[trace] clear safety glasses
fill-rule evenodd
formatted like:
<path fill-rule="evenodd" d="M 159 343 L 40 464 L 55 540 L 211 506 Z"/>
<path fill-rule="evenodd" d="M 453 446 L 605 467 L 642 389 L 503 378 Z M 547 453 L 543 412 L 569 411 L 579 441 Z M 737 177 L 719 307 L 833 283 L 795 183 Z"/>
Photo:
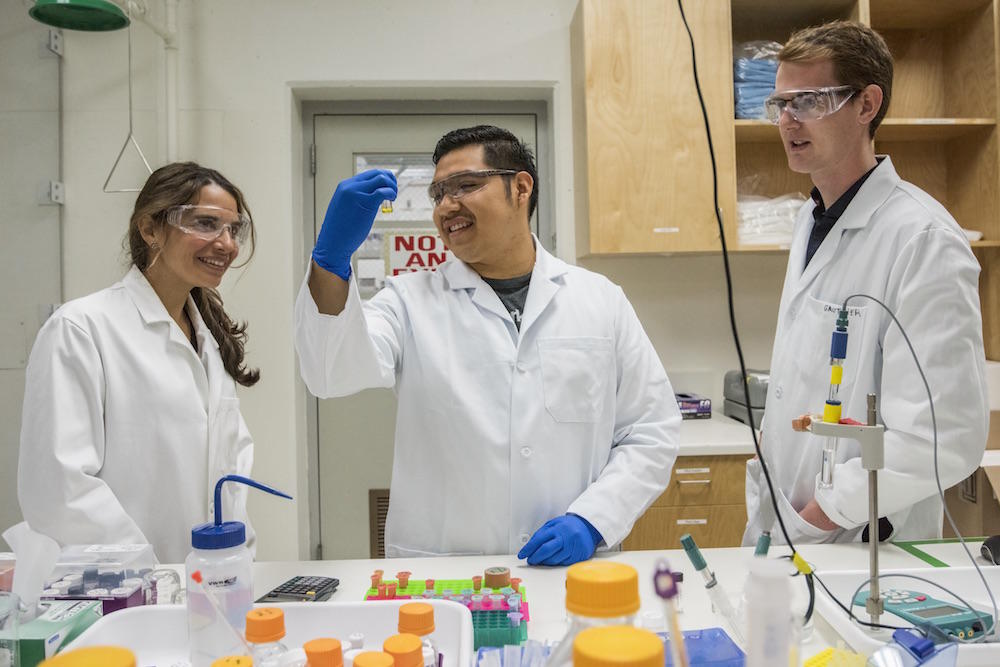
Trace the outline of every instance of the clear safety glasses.
<path fill-rule="evenodd" d="M 488 169 L 482 170 L 461 172 L 432 183 L 428 188 L 428 196 L 435 206 L 439 206 L 445 197 L 448 196 L 456 200 L 480 190 L 486 186 L 490 177 L 511 175 L 519 173 L 515 170 L 505 169 Z"/>
<path fill-rule="evenodd" d="M 231 237 L 238 244 L 242 245 L 249 236 L 251 229 L 251 219 L 245 214 L 214 206 L 194 205 L 178 205 L 167 210 L 167 222 L 182 231 L 207 241 L 212 241 L 220 237 L 222 233 L 228 229 Z"/>
<path fill-rule="evenodd" d="M 834 113 L 843 107 L 853 96 L 858 90 L 851 86 L 837 86 L 803 90 L 790 90 L 777 92 L 765 100 L 764 105 L 768 120 L 775 125 L 779 124 L 783 112 L 787 111 L 796 121 L 803 122 L 818 120 Z"/>

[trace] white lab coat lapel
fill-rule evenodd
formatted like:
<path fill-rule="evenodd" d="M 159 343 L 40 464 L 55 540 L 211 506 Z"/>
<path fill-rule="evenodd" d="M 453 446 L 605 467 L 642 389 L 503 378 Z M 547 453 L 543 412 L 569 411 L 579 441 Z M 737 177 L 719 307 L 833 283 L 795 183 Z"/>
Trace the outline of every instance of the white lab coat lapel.
<path fill-rule="evenodd" d="M 535 240 L 536 260 L 526 301 L 520 329 L 521 337 L 538 320 L 561 287 L 561 277 L 568 271 L 565 263 L 550 254 Z"/>
<path fill-rule="evenodd" d="M 495 292 L 482 278 L 478 273 L 467 264 L 452 255 L 439 270 L 443 275 L 450 290 L 471 290 L 471 299 L 474 304 L 481 309 L 494 314 L 509 324 L 508 331 L 516 331 L 516 327 L 509 313 Z"/>
<path fill-rule="evenodd" d="M 215 484 L 223 471 L 233 471 L 236 461 L 228 461 L 229 447 L 230 443 L 223 441 L 227 432 L 218 421 L 226 415 L 219 415 L 225 391 L 231 380 L 222 363 L 218 343 L 205 323 L 191 296 L 189 296 L 186 306 L 188 313 L 195 328 L 199 354 L 207 379 L 208 433 L 208 498 L 213 498 Z M 225 520 L 232 520 L 231 516 L 226 516 Z"/>
<path fill-rule="evenodd" d="M 790 301 L 796 300 L 807 290 L 837 254 L 842 236 L 847 230 L 862 228 L 866 226 L 900 181 L 889 157 L 885 156 L 859 190 L 822 243 L 804 270 L 802 268 L 812 226 L 812 215 L 813 207 L 804 208 L 799 220 L 800 229 L 790 251 L 788 272 L 794 275 L 798 275 Z"/>

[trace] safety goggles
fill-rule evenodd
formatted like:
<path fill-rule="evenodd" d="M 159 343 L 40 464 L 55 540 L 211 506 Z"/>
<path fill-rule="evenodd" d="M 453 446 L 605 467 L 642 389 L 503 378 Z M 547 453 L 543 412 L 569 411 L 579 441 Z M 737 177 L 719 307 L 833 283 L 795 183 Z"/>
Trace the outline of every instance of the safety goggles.
<path fill-rule="evenodd" d="M 770 122 L 777 125 L 780 121 L 783 112 L 787 111 L 797 122 L 807 122 L 821 119 L 834 113 L 843 107 L 853 96 L 858 90 L 851 86 L 837 86 L 803 90 L 792 90 L 782 91 L 773 95 L 765 100 L 764 105 L 767 117 Z"/>
<path fill-rule="evenodd" d="M 439 206 L 445 197 L 448 196 L 456 200 L 480 190 L 486 186 L 490 177 L 497 176 L 507 176 L 517 174 L 517 170 L 503 169 L 488 169 L 472 171 L 460 172 L 433 183 L 428 188 L 428 196 L 435 206 Z"/>
<path fill-rule="evenodd" d="M 249 236 L 251 229 L 251 219 L 245 214 L 214 206 L 196 205 L 178 205 L 167 210 L 167 222 L 171 225 L 186 233 L 208 241 L 212 241 L 218 238 L 228 229 L 231 238 L 238 244 L 243 244 Z"/>

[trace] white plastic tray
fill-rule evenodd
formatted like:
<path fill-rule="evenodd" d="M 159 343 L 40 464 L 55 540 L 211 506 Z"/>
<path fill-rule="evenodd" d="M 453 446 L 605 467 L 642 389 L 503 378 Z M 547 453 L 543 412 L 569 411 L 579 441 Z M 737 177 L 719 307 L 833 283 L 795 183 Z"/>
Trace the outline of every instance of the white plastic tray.
<path fill-rule="evenodd" d="M 930 568 L 884 572 L 882 576 L 894 573 L 915 575 L 934 581 L 958 594 L 979 610 L 992 612 L 992 605 L 979 577 L 973 567 Z M 821 590 L 817 595 L 816 610 L 855 651 L 868 655 L 891 639 L 891 631 L 886 630 L 874 632 L 854 622 Z M 966 644 L 959 646 L 957 667 L 997 667 L 1000 663 L 1000 643 L 987 644 Z M 869 578 L 868 570 L 819 573 L 823 580 L 838 600 L 847 604 L 859 584 Z M 951 597 L 935 587 L 913 579 L 888 577 L 880 580 L 880 590 L 891 588 L 919 590 L 939 599 L 955 602 Z M 1000 566 L 981 566 L 986 579 L 1000 605 Z M 911 626 L 907 621 L 887 612 L 879 621 L 889 625 Z M 862 607 L 855 606 L 854 614 L 867 622 L 868 616 Z"/>
<path fill-rule="evenodd" d="M 105 616 L 85 631 L 64 650 L 97 645 L 114 645 L 129 648 L 136 654 L 138 663 L 144 667 L 167 667 L 188 659 L 188 638 L 186 608 L 182 605 L 159 605 L 128 608 Z M 289 648 L 301 647 L 309 639 L 334 636 L 344 642 L 351 633 L 360 632 L 365 635 L 365 650 L 381 650 L 382 643 L 387 637 L 397 633 L 398 607 L 410 600 L 389 600 L 373 602 L 301 602 L 270 605 L 284 609 L 287 635 L 283 641 Z M 425 600 L 434 606 L 436 627 L 433 637 L 444 657 L 444 667 L 471 667 L 474 654 L 472 616 L 465 606 L 447 600 Z"/>

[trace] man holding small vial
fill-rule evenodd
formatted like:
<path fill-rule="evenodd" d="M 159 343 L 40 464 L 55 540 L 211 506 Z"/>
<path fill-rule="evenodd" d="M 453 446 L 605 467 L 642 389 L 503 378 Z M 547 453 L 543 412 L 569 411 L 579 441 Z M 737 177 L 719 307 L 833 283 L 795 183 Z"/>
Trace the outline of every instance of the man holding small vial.
<path fill-rule="evenodd" d="M 842 304 L 848 299 L 848 342 L 839 394 L 843 416 L 866 423 L 867 393 L 877 394 L 879 421 L 885 425 L 885 468 L 879 471 L 879 540 L 941 537 L 943 508 L 935 477 L 935 457 L 943 489 L 954 485 L 978 468 L 985 445 L 988 416 L 983 338 L 978 289 L 979 266 L 960 227 L 942 205 L 925 192 L 900 178 L 888 156 L 874 154 L 873 138 L 889 106 L 894 60 L 881 36 L 860 22 L 839 21 L 795 32 L 780 53 L 775 91 L 765 104 L 769 119 L 778 126 L 791 170 L 809 174 L 815 186 L 797 221 L 781 298 L 762 431 L 762 448 L 774 483 L 777 507 L 794 542 L 841 542 L 869 540 L 867 471 L 862 468 L 858 442 L 839 438 L 831 485 L 819 479 L 824 438 L 791 428 L 793 419 L 822 409 L 830 388 L 830 342 Z M 748 523 L 743 544 L 752 544 L 764 530 L 781 539 L 759 460 L 748 461 L 746 488 Z M 901 331 L 881 305 L 857 294 L 871 295 L 891 309 L 908 335 L 933 394 L 937 426 L 937 448 L 925 386 Z"/>
<path fill-rule="evenodd" d="M 537 204 L 537 172 L 531 151 L 509 131 L 487 125 L 451 131 L 438 142 L 433 158 L 436 168 L 429 191 L 436 228 L 454 256 L 434 272 L 411 273 L 387 279 L 387 287 L 363 304 L 351 274 L 350 257 L 369 233 L 380 202 L 396 198 L 396 181 L 389 171 L 370 171 L 340 182 L 329 207 L 296 306 L 296 344 L 306 385 L 320 398 L 348 395 L 370 387 L 394 387 L 398 403 L 392 483 L 385 537 L 387 557 L 516 553 L 530 564 L 565 565 L 590 558 L 599 545 L 614 546 L 628 535 L 634 522 L 665 488 L 677 450 L 680 414 L 664 369 L 622 290 L 601 276 L 567 264 L 548 253 L 530 232 L 529 220 Z"/>

